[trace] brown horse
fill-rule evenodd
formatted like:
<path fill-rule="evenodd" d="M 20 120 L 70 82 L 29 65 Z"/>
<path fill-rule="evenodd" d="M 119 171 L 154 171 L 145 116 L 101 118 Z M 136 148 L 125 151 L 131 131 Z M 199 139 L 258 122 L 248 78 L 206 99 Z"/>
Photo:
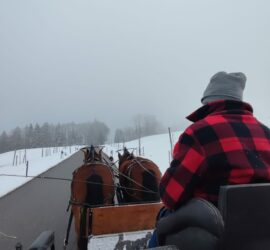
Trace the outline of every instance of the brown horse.
<path fill-rule="evenodd" d="M 71 199 L 72 211 L 75 221 L 75 228 L 77 236 L 77 249 L 82 250 L 86 250 L 88 242 L 88 237 L 91 233 L 91 208 L 98 206 L 112 205 L 114 202 L 115 189 L 114 188 L 114 176 L 112 170 L 108 164 L 103 160 L 101 150 L 97 153 L 94 147 L 92 146 L 89 148 L 85 148 L 81 150 L 84 152 L 84 164 L 73 172 L 73 177 L 71 185 Z"/>
<path fill-rule="evenodd" d="M 153 162 L 147 159 L 140 157 L 136 157 L 125 148 L 122 156 L 119 152 L 118 154 L 119 162 L 119 180 L 123 195 L 124 202 L 131 203 L 150 202 L 159 201 L 160 199 L 158 191 L 158 188 L 161 177 L 161 173 L 157 165 Z"/>

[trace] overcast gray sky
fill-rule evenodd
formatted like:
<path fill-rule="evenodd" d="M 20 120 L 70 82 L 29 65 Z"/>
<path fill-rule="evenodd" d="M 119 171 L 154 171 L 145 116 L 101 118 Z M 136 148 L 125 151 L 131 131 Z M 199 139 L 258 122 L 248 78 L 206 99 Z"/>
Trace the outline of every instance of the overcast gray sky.
<path fill-rule="evenodd" d="M 95 118 L 106 123 L 110 128 L 123 127 L 131 123 L 133 116 L 139 113 L 153 114 L 166 126 L 181 123 L 185 116 L 200 106 L 200 98 L 211 76 L 218 71 L 223 70 L 230 72 L 241 71 L 245 73 L 248 79 L 243 99 L 252 104 L 258 117 L 265 119 L 270 117 L 269 109 L 270 105 L 270 2 L 266 0 L 168 0 L 164 1 L 156 0 L 45 0 L 0 0 L 0 130 L 8 130 L 34 122 L 40 123 L 77 122 L 91 121 Z"/>

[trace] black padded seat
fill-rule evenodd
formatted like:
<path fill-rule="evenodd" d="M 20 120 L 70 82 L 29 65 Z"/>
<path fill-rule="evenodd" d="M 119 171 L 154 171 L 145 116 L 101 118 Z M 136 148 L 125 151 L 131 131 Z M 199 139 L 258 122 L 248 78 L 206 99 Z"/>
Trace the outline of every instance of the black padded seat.
<path fill-rule="evenodd" d="M 213 205 L 205 200 L 198 198 L 194 198 L 185 205 L 178 210 L 166 217 L 160 219 L 157 223 L 157 236 L 159 245 L 175 245 L 181 250 L 217 250 L 219 247 L 220 239 L 223 234 L 224 226 L 222 218 L 217 208 Z"/>
<path fill-rule="evenodd" d="M 54 242 L 55 238 L 54 233 L 53 231 L 43 231 L 38 237 L 31 245 L 28 249 L 29 250 L 46 250 L 48 249 L 55 250 Z"/>
<path fill-rule="evenodd" d="M 173 245 L 169 246 L 170 245 L 166 246 L 162 246 L 151 248 L 147 248 L 150 250 L 150 249 L 153 250 L 178 250 L 180 249 Z"/>
<path fill-rule="evenodd" d="M 224 186 L 220 188 L 219 201 L 219 210 L 220 210 L 225 222 L 225 227 L 223 245 L 223 250 L 270 250 L 270 183 L 266 184 L 252 184 L 240 185 Z"/>

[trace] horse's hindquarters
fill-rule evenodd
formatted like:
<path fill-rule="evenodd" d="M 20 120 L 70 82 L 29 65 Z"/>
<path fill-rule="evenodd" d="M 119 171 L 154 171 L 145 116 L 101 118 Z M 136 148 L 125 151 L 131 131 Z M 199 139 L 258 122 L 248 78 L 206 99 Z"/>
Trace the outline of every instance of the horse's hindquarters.
<path fill-rule="evenodd" d="M 89 163 L 91 164 L 86 164 L 77 169 L 73 174 L 73 178 L 71 188 L 71 197 L 72 211 L 74 215 L 76 234 L 77 232 L 77 245 L 79 250 L 87 250 L 88 238 L 92 231 L 92 207 L 108 205 L 108 204 L 112 205 L 115 193 L 114 184 L 114 180 L 112 172 L 109 166 L 102 163 Z"/>
<path fill-rule="evenodd" d="M 114 186 L 114 179 L 113 174 L 109 166 L 100 163 L 98 164 L 87 164 L 82 166 L 75 172 L 74 172 L 72 184 L 71 188 L 72 198 L 73 201 L 82 205 L 91 206 L 96 206 L 100 205 L 101 206 L 105 204 L 112 204 L 114 196 L 115 191 Z"/>
<path fill-rule="evenodd" d="M 135 158 L 132 160 L 126 161 L 119 167 L 120 175 L 120 184 L 123 190 L 123 194 L 125 202 L 152 202 L 160 200 L 158 188 L 160 181 L 161 177 L 161 173 L 157 165 L 152 162 L 152 161 L 140 158 Z"/>

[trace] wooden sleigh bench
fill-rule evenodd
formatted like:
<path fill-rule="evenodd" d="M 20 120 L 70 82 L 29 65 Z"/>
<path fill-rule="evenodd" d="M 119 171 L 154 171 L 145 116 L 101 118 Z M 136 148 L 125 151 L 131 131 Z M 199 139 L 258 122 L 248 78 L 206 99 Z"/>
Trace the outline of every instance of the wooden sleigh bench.
<path fill-rule="evenodd" d="M 88 249 L 142 249 L 146 248 L 156 222 L 156 216 L 161 207 L 163 206 L 162 203 L 146 203 L 142 204 L 124 205 L 92 208 L 92 234 L 89 239 Z"/>
<path fill-rule="evenodd" d="M 225 186 L 221 187 L 220 191 L 218 208 L 204 200 L 198 199 L 194 199 L 183 208 L 171 215 L 160 220 L 157 225 L 157 233 L 158 241 L 163 245 L 175 245 L 181 250 L 270 250 L 270 184 L 265 184 L 254 184 Z"/>

